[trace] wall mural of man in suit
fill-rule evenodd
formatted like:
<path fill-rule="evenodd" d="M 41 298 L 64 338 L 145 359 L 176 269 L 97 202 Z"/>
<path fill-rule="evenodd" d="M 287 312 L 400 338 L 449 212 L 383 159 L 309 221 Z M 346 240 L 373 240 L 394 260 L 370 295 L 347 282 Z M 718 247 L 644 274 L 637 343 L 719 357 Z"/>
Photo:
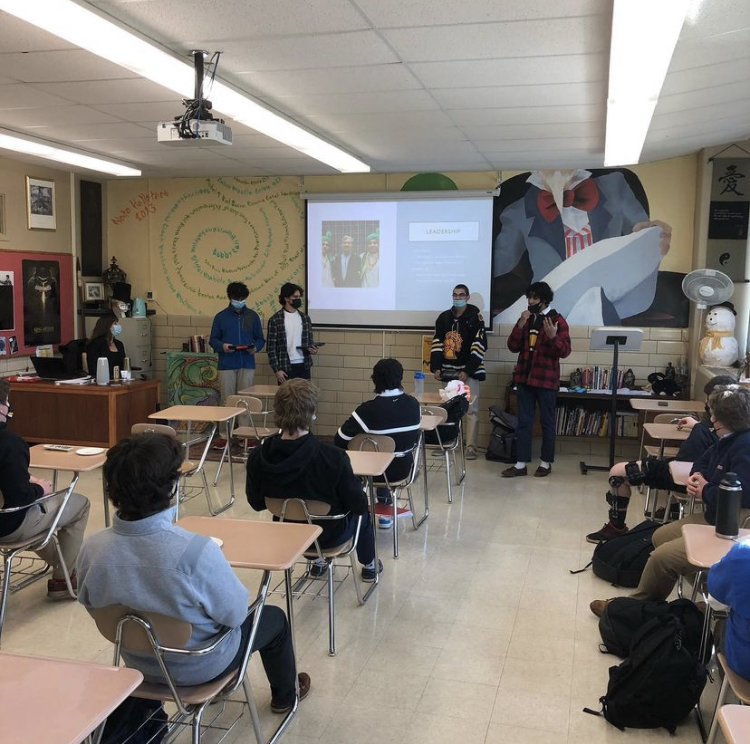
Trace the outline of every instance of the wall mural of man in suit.
<path fill-rule="evenodd" d="M 683 302 L 679 284 L 682 274 L 658 271 L 659 262 L 670 249 L 671 228 L 663 222 L 650 219 L 646 194 L 637 176 L 628 169 L 570 169 L 566 170 L 542 170 L 520 174 L 505 181 L 495 202 L 495 231 L 493 265 L 492 309 L 495 321 L 513 323 L 517 314 L 512 306 L 523 298 L 526 289 L 532 282 L 553 280 L 577 286 L 576 292 L 568 292 L 568 306 L 562 306 L 566 295 L 564 286 L 554 286 L 556 306 L 570 323 L 581 325 L 687 325 L 687 301 Z M 628 244 L 603 260 L 599 241 L 637 233 L 655 226 L 660 232 L 650 237 L 652 247 L 649 261 L 629 259 Z M 575 272 L 554 271 L 575 257 Z"/>

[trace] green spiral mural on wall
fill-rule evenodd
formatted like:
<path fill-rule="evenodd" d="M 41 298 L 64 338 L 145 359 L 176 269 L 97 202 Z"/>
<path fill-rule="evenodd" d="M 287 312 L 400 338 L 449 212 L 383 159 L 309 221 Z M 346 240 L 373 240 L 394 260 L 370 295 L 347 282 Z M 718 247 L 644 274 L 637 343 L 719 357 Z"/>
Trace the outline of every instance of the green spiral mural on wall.
<path fill-rule="evenodd" d="M 172 295 L 183 308 L 193 314 L 202 314 L 218 300 L 226 301 L 226 284 L 232 281 L 244 281 L 250 289 L 252 306 L 266 318 L 276 311 L 278 290 L 286 280 L 302 283 L 304 275 L 304 206 L 299 196 L 300 180 L 282 177 L 238 178 L 221 177 L 188 182 L 196 186 L 179 193 L 170 188 L 171 203 L 165 207 L 158 236 L 158 255 L 159 267 Z"/>

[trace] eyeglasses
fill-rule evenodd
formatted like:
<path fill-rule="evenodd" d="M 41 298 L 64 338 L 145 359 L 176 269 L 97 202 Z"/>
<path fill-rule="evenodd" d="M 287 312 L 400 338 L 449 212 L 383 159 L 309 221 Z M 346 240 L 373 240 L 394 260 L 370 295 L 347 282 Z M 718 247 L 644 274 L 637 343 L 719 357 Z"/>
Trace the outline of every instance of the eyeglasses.
<path fill-rule="evenodd" d="M 456 299 L 463 299 L 468 297 L 470 295 L 468 295 L 464 293 L 454 293 L 453 292 L 452 297 Z"/>

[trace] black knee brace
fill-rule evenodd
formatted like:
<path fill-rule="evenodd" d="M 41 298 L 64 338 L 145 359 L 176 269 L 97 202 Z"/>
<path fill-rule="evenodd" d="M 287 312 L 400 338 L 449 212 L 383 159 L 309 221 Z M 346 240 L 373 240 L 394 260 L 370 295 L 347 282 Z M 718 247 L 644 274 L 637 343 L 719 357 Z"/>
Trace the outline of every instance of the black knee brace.
<path fill-rule="evenodd" d="M 644 468 L 636 461 L 631 461 L 625 464 L 626 477 L 629 484 L 633 486 L 640 486 L 644 482 L 646 473 Z"/>

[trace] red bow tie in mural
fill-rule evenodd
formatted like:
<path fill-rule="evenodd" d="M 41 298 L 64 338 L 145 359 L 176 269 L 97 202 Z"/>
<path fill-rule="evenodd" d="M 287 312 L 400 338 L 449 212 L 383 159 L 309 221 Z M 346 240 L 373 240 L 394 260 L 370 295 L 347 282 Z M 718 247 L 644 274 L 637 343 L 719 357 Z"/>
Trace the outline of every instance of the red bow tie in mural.
<path fill-rule="evenodd" d="M 563 207 L 573 207 L 585 211 L 590 211 L 595 208 L 599 200 L 598 188 L 593 180 L 587 178 L 572 189 L 563 191 Z M 551 192 L 544 190 L 538 194 L 537 205 L 540 213 L 547 222 L 551 222 L 557 218 L 560 213 Z"/>

